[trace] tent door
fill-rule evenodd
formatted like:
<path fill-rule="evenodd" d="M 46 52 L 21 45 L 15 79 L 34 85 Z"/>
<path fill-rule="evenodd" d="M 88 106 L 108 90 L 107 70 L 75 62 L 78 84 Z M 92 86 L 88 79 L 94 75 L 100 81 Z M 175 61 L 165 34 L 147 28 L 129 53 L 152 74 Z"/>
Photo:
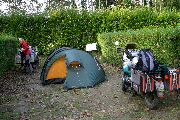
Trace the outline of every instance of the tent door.
<path fill-rule="evenodd" d="M 66 72 L 67 74 L 66 68 L 65 57 L 63 56 L 55 60 L 53 64 L 51 66 L 48 71 L 48 73 L 46 77 L 46 80 L 58 78 L 66 78 Z"/>

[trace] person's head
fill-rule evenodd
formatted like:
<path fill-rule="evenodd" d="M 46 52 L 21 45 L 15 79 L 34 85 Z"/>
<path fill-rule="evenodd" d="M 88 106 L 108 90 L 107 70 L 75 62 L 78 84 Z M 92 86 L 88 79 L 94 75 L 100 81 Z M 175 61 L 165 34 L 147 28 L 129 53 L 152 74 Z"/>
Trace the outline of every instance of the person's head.
<path fill-rule="evenodd" d="M 19 38 L 19 43 L 23 44 L 21 43 L 25 41 L 24 40 L 23 38 Z"/>

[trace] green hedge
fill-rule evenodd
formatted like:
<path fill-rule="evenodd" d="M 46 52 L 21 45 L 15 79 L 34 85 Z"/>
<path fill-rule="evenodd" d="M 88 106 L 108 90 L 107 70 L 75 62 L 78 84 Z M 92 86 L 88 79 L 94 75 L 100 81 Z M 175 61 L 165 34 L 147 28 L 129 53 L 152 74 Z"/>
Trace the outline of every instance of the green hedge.
<path fill-rule="evenodd" d="M 115 41 L 120 41 L 121 45 L 122 49 L 123 48 L 129 43 L 133 43 L 137 44 L 137 50 L 142 48 L 146 48 L 151 50 L 155 56 L 158 61 L 162 63 L 167 63 L 165 64 L 175 67 L 179 67 L 180 69 L 180 46 L 180 29 L 178 28 L 155 28 L 153 29 L 144 29 L 132 31 L 113 32 L 109 33 L 103 33 L 98 35 L 98 43 L 101 47 L 101 51 L 105 61 L 111 64 L 115 64 L 121 66 L 120 63 L 122 63 L 122 62 L 119 57 L 120 53 L 116 53 L 116 49 L 118 47 L 114 45 Z"/>
<path fill-rule="evenodd" d="M 18 37 L 22 37 L 28 42 L 33 44 L 38 47 L 40 53 L 47 53 L 53 49 L 60 46 L 71 46 L 76 47 L 80 49 L 85 49 L 85 45 L 89 43 L 97 42 L 97 33 L 108 32 L 121 31 L 119 30 L 141 29 L 145 27 L 162 27 L 175 26 L 179 23 L 180 19 L 180 15 L 178 12 L 174 11 L 169 12 L 169 11 L 156 12 L 156 11 L 149 7 L 145 8 L 137 8 L 132 10 L 128 8 L 129 9 L 119 8 L 118 7 L 111 9 L 107 9 L 100 11 L 89 11 L 91 12 L 84 11 L 80 11 L 73 9 L 55 10 L 49 13 L 32 14 L 30 15 L 23 13 L 13 13 L 10 15 L 0 15 L 0 32 L 5 33 L 9 33 L 13 35 Z"/>
<path fill-rule="evenodd" d="M 153 8 L 148 7 L 131 9 L 127 8 L 120 8 L 116 7 L 112 9 L 105 9 L 101 11 L 89 11 L 91 12 L 83 11 L 79 11 L 74 9 L 54 10 L 49 13 L 45 13 L 33 14 L 29 15 L 24 13 L 13 13 L 10 15 L 0 15 L 0 32 L 9 33 L 15 36 L 19 37 L 23 37 L 27 42 L 32 43 L 38 47 L 40 53 L 47 53 L 53 49 L 60 46 L 71 46 L 76 47 L 80 49 L 85 49 L 85 45 L 89 43 L 97 42 L 97 33 L 107 32 L 122 31 L 120 30 L 140 29 L 148 27 L 152 28 L 157 27 L 161 27 L 176 26 L 180 21 L 180 13 L 173 11 L 169 12 L 169 11 L 156 12 Z"/>
<path fill-rule="evenodd" d="M 165 10 L 161 12 L 157 12 L 154 8 L 149 7 L 137 8 L 133 9 L 129 9 L 114 7 L 112 10 L 108 9 L 106 9 L 102 11 L 103 17 L 102 21 L 101 28 L 100 30 L 103 32 L 111 32 L 123 30 L 127 30 L 134 29 L 132 30 L 139 29 L 150 27 L 161 27 L 176 26 L 180 21 L 180 14 L 176 11 L 169 11 Z"/>
<path fill-rule="evenodd" d="M 0 57 L 1 55 L 0 62 L 0 76 L 2 76 L 4 72 L 13 66 L 14 66 L 15 56 L 15 55 L 17 52 L 17 45 L 18 43 L 17 38 L 14 37 L 10 35 L 1 34 L 0 37 Z"/>

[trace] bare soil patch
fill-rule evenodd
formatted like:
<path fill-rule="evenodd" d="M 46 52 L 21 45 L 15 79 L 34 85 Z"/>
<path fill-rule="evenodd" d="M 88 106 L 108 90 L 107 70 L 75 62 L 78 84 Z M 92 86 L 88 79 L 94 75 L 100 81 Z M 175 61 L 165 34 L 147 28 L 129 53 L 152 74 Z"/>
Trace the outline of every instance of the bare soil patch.
<path fill-rule="evenodd" d="M 6 72 L 6 73 L 0 80 L 0 119 L 5 120 L 11 120 L 9 119 L 18 120 L 77 120 L 79 119 L 84 120 L 129 120 L 133 119 L 142 120 L 158 120 L 165 120 L 169 119 L 178 120 L 180 119 L 180 101 L 175 93 L 166 92 L 165 97 L 161 99 L 161 102 L 158 110 L 151 110 L 147 109 L 144 103 L 144 99 L 140 96 L 136 96 L 132 98 L 130 92 L 124 93 L 121 89 L 121 80 L 119 74 L 121 73 L 121 69 L 117 68 L 117 67 L 102 63 L 102 65 L 106 73 L 108 80 L 101 83 L 93 87 L 84 88 L 76 89 L 66 90 L 63 84 L 55 84 L 44 86 L 41 85 L 40 77 L 42 66 L 38 67 L 36 72 L 32 75 L 24 75 L 18 66 Z"/>

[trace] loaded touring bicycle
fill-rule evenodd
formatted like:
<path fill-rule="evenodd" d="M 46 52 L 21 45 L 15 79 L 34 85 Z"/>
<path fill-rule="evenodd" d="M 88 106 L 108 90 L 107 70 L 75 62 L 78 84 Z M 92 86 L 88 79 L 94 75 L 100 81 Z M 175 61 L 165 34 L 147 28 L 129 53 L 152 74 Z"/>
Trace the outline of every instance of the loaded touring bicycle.
<path fill-rule="evenodd" d="M 39 64 L 38 51 L 37 47 L 35 47 L 31 45 L 29 45 L 29 48 L 31 53 L 30 64 L 32 65 L 33 69 L 37 69 L 36 68 Z M 23 52 L 22 53 L 21 49 L 17 49 L 17 54 L 15 56 L 15 63 L 17 64 L 21 64 L 22 67 L 26 68 L 25 61 L 25 56 Z"/>

